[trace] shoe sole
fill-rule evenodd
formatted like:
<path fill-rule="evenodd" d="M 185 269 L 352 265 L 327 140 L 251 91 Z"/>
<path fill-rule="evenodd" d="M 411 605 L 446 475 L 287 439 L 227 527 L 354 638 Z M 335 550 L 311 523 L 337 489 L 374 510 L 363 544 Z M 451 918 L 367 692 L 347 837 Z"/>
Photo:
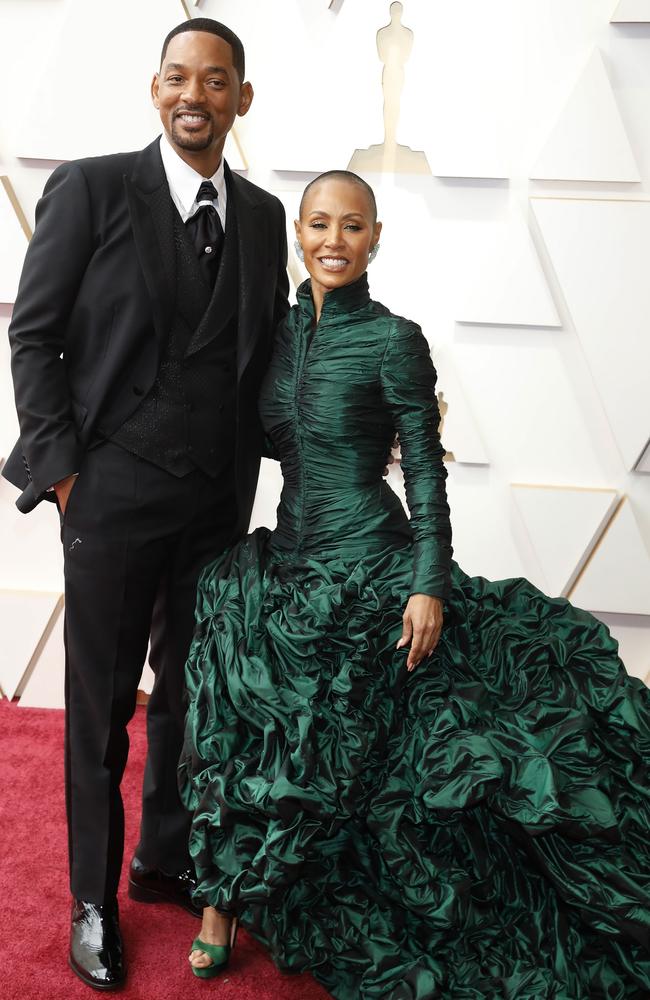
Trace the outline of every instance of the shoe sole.
<path fill-rule="evenodd" d="M 170 899 L 165 893 L 152 889 L 143 887 L 129 879 L 128 886 L 128 894 L 129 898 L 137 902 L 143 903 L 156 904 L 165 903 L 171 905 L 175 905 L 183 909 L 194 917 L 201 918 L 203 913 L 193 908 L 188 904 L 184 903 L 179 900 Z"/>
<path fill-rule="evenodd" d="M 68 964 L 72 972 L 86 985 L 96 990 L 104 992 L 115 991 L 121 990 L 125 983 L 126 975 L 121 979 L 115 983 L 109 984 L 101 984 L 89 977 L 84 976 L 80 969 L 76 967 L 72 960 L 70 955 L 68 955 Z"/>

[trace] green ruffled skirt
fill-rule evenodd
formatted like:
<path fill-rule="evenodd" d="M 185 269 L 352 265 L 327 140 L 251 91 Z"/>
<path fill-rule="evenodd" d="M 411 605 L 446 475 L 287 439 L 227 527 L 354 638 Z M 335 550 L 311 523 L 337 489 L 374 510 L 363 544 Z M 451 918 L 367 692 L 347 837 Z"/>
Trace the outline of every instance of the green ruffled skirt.
<path fill-rule="evenodd" d="M 650 983 L 650 691 L 626 675 L 605 626 L 564 600 L 547 598 L 524 579 L 489 582 L 467 576 L 455 565 L 442 638 L 433 656 L 408 675 L 405 652 L 395 652 L 412 571 L 409 548 L 357 560 L 297 558 L 271 549 L 268 531 L 260 529 L 205 570 L 198 593 L 197 628 L 187 667 L 189 706 L 179 785 L 193 817 L 191 844 L 201 899 L 238 917 L 283 969 L 308 970 L 339 1000 L 595 1000 L 649 1000 Z"/>

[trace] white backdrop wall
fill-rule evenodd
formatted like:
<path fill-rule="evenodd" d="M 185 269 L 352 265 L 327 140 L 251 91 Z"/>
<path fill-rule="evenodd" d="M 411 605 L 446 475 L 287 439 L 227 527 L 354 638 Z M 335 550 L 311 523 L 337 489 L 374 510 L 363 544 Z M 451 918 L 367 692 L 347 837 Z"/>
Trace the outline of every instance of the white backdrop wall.
<path fill-rule="evenodd" d="M 466 571 L 494 578 L 523 574 L 552 594 L 567 593 L 605 619 L 619 639 L 629 671 L 645 678 L 650 670 L 650 446 L 650 146 L 650 22 L 614 21 L 628 15 L 619 0 L 404 0 L 403 21 L 413 32 L 413 48 L 404 69 L 397 142 L 423 154 L 424 173 L 370 173 L 384 224 L 380 253 L 370 272 L 372 294 L 422 325 L 431 345 L 445 404 L 444 443 L 455 459 L 447 464 L 456 556 Z M 30 224 L 44 182 L 58 160 L 144 146 L 158 133 L 147 91 L 165 32 L 186 16 L 182 0 L 0 0 L 0 51 L 5 75 L 0 97 L 0 166 Z M 390 20 L 388 0 L 201 0 L 186 9 L 226 21 L 244 39 L 255 101 L 228 148 L 228 161 L 282 199 L 292 220 L 304 183 L 321 170 L 347 166 L 355 152 L 383 143 L 381 68 L 376 32 Z M 20 666 L 30 672 L 29 703 L 59 703 L 61 656 L 57 601 L 43 637 L 42 593 L 63 590 L 56 511 L 47 503 L 26 518 L 15 511 L 13 487 L 0 485 L 0 629 L 29 631 Z M 6 337 L 15 286 L 15 271 L 27 242 L 4 186 L 0 191 L 0 456 L 6 455 L 17 435 Z M 279 489 L 278 468 L 264 462 L 253 522 L 273 524 Z M 0 660 L 0 685 L 9 694 L 5 673 L 17 665 Z M 294 282 L 304 275 L 293 255 L 290 269 Z M 399 471 L 390 480 L 400 490 Z"/>

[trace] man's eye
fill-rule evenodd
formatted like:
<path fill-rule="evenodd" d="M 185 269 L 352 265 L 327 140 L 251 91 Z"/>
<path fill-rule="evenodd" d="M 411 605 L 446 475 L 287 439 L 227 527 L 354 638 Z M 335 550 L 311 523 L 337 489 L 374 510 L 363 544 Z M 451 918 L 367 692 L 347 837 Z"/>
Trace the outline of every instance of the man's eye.
<path fill-rule="evenodd" d="M 178 83 L 182 82 L 183 77 L 177 76 L 167 77 L 167 82 L 170 83 Z"/>
<path fill-rule="evenodd" d="M 222 89 L 225 85 L 225 81 L 218 79 L 208 81 L 210 86 L 217 89 Z"/>

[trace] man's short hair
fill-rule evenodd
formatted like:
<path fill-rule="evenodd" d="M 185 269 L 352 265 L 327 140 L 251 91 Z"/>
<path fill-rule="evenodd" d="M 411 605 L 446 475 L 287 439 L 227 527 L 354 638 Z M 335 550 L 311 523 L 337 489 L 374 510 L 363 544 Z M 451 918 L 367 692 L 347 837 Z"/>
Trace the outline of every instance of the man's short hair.
<path fill-rule="evenodd" d="M 240 83 L 244 83 L 245 75 L 245 56 L 243 44 L 239 38 L 230 28 L 218 21 L 208 18 L 193 18 L 182 22 L 170 31 L 164 41 L 161 54 L 161 67 L 163 63 L 169 43 L 176 35 L 190 31 L 200 31 L 212 34 L 221 38 L 229 44 L 232 50 L 234 67 L 238 74 Z"/>

